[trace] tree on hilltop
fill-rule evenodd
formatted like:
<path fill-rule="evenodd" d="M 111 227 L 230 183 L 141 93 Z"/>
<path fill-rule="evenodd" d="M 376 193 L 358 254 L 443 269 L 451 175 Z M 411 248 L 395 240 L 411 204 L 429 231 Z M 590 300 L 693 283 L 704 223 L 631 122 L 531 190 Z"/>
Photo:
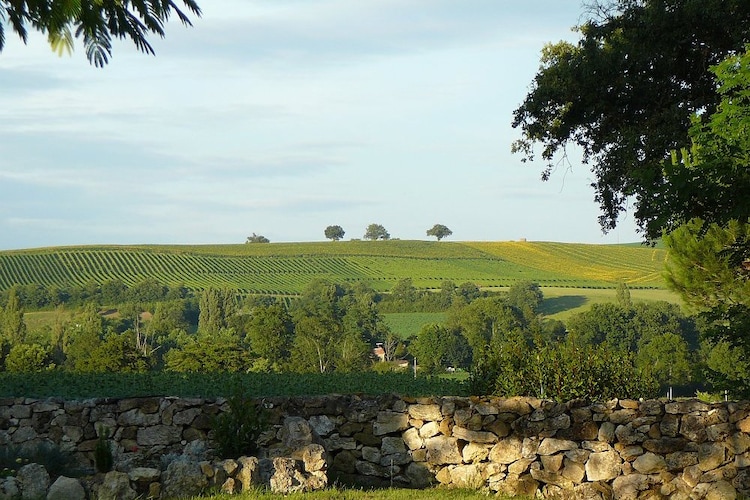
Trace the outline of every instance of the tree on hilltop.
<path fill-rule="evenodd" d="M 383 225 L 373 223 L 368 226 L 364 235 L 364 239 L 374 241 L 379 239 L 386 240 L 390 240 L 390 235 Z"/>
<path fill-rule="evenodd" d="M 181 0 L 185 12 L 180 8 L 175 0 L 80 0 L 70 1 L 48 0 L 24 1 L 0 0 L 0 52 L 3 48 L 5 38 L 4 27 L 10 27 L 26 44 L 29 28 L 46 35 L 52 49 L 58 53 L 72 52 L 75 38 L 82 38 L 87 58 L 97 67 L 105 66 L 112 55 L 112 38 L 130 39 L 139 51 L 149 54 L 156 53 L 146 37 L 156 35 L 163 38 L 165 34 L 165 24 L 172 15 L 176 15 L 183 25 L 192 26 L 188 13 L 200 17 L 201 11 L 195 0 Z"/>
<path fill-rule="evenodd" d="M 333 241 L 338 241 L 344 238 L 345 232 L 343 228 L 339 225 L 331 225 L 326 227 L 324 231 L 325 237 Z"/>
<path fill-rule="evenodd" d="M 255 233 L 251 234 L 253 235 L 247 237 L 246 243 L 270 243 L 269 239 L 262 235 L 258 235 Z"/>
<path fill-rule="evenodd" d="M 451 230 L 447 226 L 440 224 L 435 224 L 434 226 L 426 231 L 427 236 L 432 236 L 436 237 L 438 241 L 453 234 Z"/>

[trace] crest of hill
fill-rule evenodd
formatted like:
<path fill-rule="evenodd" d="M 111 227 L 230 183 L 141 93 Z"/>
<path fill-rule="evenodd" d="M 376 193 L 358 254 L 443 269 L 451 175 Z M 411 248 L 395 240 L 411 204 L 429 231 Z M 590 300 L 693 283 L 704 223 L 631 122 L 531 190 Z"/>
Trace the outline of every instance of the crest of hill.
<path fill-rule="evenodd" d="M 388 291 L 399 279 L 410 278 L 419 288 L 438 288 L 445 279 L 459 283 L 470 281 L 485 287 L 509 286 L 519 281 L 530 280 L 546 286 L 608 288 L 623 280 L 635 288 L 663 288 L 664 284 L 661 274 L 666 256 L 663 249 L 628 245 L 598 245 L 540 242 L 443 242 L 408 240 L 217 245 L 149 245 L 53 247 L 0 252 L 0 288 L 7 288 L 15 284 L 31 284 L 67 286 L 118 279 L 130 285 L 151 277 L 167 285 L 179 284 L 196 289 L 211 287 L 230 288 L 246 293 L 297 294 L 313 279 L 322 278 L 338 281 L 365 281 L 377 290 Z"/>

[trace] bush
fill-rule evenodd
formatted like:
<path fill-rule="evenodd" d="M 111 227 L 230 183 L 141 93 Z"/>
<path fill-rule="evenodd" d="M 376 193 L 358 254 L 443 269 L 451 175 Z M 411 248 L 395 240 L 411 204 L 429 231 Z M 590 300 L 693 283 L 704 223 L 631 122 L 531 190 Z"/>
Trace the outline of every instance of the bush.
<path fill-rule="evenodd" d="M 567 401 L 574 399 L 583 399 L 589 401 L 601 401 L 616 398 L 645 398 L 657 396 L 658 386 L 652 375 L 636 369 L 633 354 L 613 351 L 602 346 L 580 346 L 567 342 L 548 345 L 535 349 L 504 346 L 492 351 L 476 364 L 470 379 L 471 394 L 492 394 L 504 397 L 520 395 Z"/>
<path fill-rule="evenodd" d="M 217 415 L 212 421 L 213 438 L 218 455 L 223 458 L 234 458 L 250 455 L 257 449 L 257 440 L 261 433 L 268 427 L 269 421 L 267 412 L 262 405 L 253 401 L 238 390 L 234 390 L 233 395 L 228 398 L 229 411 Z"/>
<path fill-rule="evenodd" d="M 109 441 L 110 429 L 104 426 L 100 426 L 98 430 L 98 438 L 94 452 L 95 464 L 97 471 L 103 473 L 111 471 L 114 465 L 114 461 L 110 442 Z"/>

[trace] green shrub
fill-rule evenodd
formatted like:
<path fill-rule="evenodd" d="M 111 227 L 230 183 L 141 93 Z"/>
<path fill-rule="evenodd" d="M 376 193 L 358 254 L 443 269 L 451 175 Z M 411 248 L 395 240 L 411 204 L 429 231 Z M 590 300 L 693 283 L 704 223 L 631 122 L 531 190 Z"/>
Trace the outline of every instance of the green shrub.
<path fill-rule="evenodd" d="M 470 386 L 472 394 L 492 394 L 504 397 L 520 395 L 565 401 L 576 399 L 599 401 L 615 398 L 645 398 L 657 396 L 659 386 L 651 375 L 636 368 L 633 354 L 618 352 L 604 346 L 577 345 L 566 342 L 535 348 L 521 347 L 514 345 L 500 347 L 492 351 L 477 363 L 471 375 Z"/>
<path fill-rule="evenodd" d="M 98 430 L 98 438 L 94 452 L 96 470 L 99 472 L 104 473 L 111 471 L 113 467 L 114 463 L 113 455 L 110 442 L 109 443 L 110 430 L 105 426 L 100 426 Z"/>
<path fill-rule="evenodd" d="M 237 458 L 250 455 L 257 449 L 257 440 L 261 433 L 268 427 L 269 421 L 268 414 L 264 407 L 243 394 L 238 390 L 234 390 L 233 395 L 228 398 L 229 411 L 220 414 L 214 417 L 212 422 L 213 438 L 218 455 L 223 458 Z"/>

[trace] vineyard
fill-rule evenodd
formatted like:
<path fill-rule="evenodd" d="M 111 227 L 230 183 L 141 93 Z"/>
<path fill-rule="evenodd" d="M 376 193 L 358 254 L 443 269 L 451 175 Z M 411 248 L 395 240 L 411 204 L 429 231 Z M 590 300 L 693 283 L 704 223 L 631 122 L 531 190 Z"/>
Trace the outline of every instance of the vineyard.
<path fill-rule="evenodd" d="M 245 293 L 292 295 L 300 293 L 311 280 L 321 278 L 345 282 L 362 281 L 381 291 L 389 290 L 401 278 L 411 278 L 415 286 L 421 288 L 439 288 L 443 281 L 450 280 L 458 284 L 469 281 L 483 287 L 506 287 L 523 280 L 530 280 L 549 287 L 610 288 L 623 279 L 632 288 L 664 288 L 661 272 L 666 258 L 665 250 L 624 245 L 590 245 L 536 242 L 441 242 L 392 240 L 371 242 L 367 241 L 186 246 L 102 246 L 62 247 L 0 252 L 0 290 L 14 285 L 39 284 L 45 286 L 82 286 L 91 282 L 101 283 L 118 279 L 131 286 L 150 277 L 168 285 L 182 285 L 192 289 L 229 288 Z"/>

